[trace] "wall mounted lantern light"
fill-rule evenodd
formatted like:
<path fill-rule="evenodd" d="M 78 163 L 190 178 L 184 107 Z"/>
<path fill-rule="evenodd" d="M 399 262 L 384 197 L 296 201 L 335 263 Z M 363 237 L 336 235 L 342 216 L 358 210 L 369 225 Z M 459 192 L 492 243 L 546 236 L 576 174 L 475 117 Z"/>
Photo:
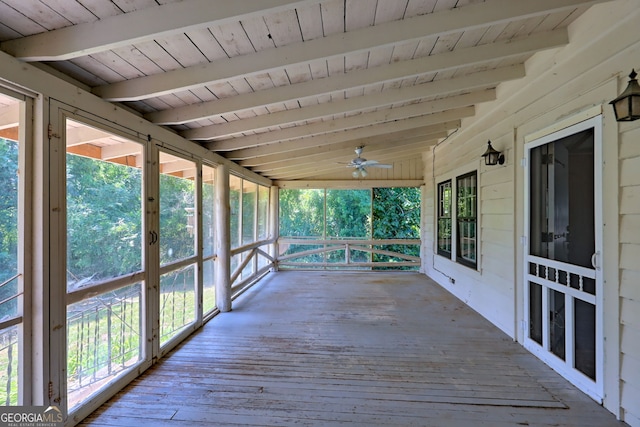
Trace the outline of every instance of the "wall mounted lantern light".
<path fill-rule="evenodd" d="M 617 98 L 610 102 L 614 109 L 615 116 L 617 121 L 632 121 L 640 119 L 640 86 L 636 78 L 637 74 L 633 69 L 629 76 L 630 79 L 627 87 Z"/>
<path fill-rule="evenodd" d="M 504 155 L 500 152 L 494 149 L 491 145 L 491 141 L 489 139 L 487 149 L 482 156 L 485 160 L 485 164 L 491 166 L 499 164 L 502 165 L 505 161 Z"/>

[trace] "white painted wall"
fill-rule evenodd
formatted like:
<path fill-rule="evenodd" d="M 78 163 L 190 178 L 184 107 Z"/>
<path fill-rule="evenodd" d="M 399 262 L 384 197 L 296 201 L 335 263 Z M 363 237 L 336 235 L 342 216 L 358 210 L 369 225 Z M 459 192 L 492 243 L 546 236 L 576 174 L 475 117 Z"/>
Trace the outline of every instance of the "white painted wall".
<path fill-rule="evenodd" d="M 640 123 L 635 122 L 621 127 L 620 144 L 620 300 L 620 327 L 622 399 L 622 405 L 625 409 L 625 420 L 630 424 L 636 426 L 640 425 L 640 171 Z"/>
<path fill-rule="evenodd" d="M 640 426 L 640 122 L 618 124 L 608 103 L 626 87 L 627 76 L 632 68 L 640 69 L 640 0 L 617 0 L 594 6 L 569 27 L 570 42 L 568 46 L 536 54 L 526 65 L 527 78 L 499 86 L 497 100 L 479 106 L 475 117 L 464 120 L 462 129 L 433 149 L 424 153 L 425 196 L 423 265 L 426 273 L 512 337 L 520 341 L 524 338 L 518 324 L 523 318 L 523 249 L 519 238 L 524 234 L 524 173 L 519 161 L 524 155 L 524 136 L 578 119 L 588 113 L 602 112 L 603 128 L 604 294 L 604 406 L 632 426 Z M 478 169 L 479 179 L 480 245 L 477 272 L 435 255 L 435 185 L 445 179 L 454 178 L 460 170 Z M 488 168 L 479 161 L 489 138 L 494 147 L 506 153 L 506 165 Z"/>

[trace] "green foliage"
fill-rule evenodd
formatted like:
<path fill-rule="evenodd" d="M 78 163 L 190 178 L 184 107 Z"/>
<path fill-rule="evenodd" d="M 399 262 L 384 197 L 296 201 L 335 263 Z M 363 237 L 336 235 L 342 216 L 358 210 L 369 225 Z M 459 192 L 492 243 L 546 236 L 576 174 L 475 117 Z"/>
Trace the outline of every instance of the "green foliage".
<path fill-rule="evenodd" d="M 327 208 L 326 223 L 326 238 L 358 238 L 369 239 L 371 235 L 371 192 L 368 190 L 326 190 L 326 204 Z"/>
<path fill-rule="evenodd" d="M 244 180 L 243 181 L 242 213 L 242 245 L 251 243 L 255 241 L 255 218 L 258 195 L 257 190 L 257 184 Z"/>
<path fill-rule="evenodd" d="M 141 244 L 142 234 L 142 213 L 141 196 L 142 192 L 141 171 L 135 168 L 73 155 L 67 155 L 67 269 L 70 276 L 68 281 L 70 285 L 79 280 L 96 280 L 113 277 L 140 270 L 142 266 Z"/>
<path fill-rule="evenodd" d="M 282 189 L 279 193 L 280 209 L 279 218 L 280 236 L 289 237 L 323 238 L 324 234 L 324 190 L 316 189 L 307 190 L 295 189 Z"/>
<path fill-rule="evenodd" d="M 0 283 L 3 283 L 17 274 L 18 270 L 17 260 L 18 238 L 18 143 L 0 138 L 0 189 L 0 234 Z M 0 288 L 0 302 L 18 293 L 18 282 L 15 280 Z M 17 304 L 14 301 L 0 305 L 0 319 L 17 314 Z"/>
<path fill-rule="evenodd" d="M 374 239 L 420 239 L 420 216 L 421 198 L 419 188 L 377 188 L 373 190 L 374 204 L 373 214 L 374 218 Z M 402 253 L 413 256 L 420 256 L 420 246 L 394 245 L 386 245 L 375 248 L 389 251 Z M 395 258 L 384 255 L 374 254 L 374 261 L 381 262 L 393 262 Z M 400 269 L 410 269 L 413 267 L 400 267 Z M 378 267 L 375 269 L 390 269 L 383 267 Z"/>
<path fill-rule="evenodd" d="M 420 208 L 421 204 L 420 195 L 420 190 L 417 188 L 375 188 L 373 191 L 373 237 L 376 239 L 416 239 L 420 238 Z"/>
<path fill-rule="evenodd" d="M 209 183 L 205 183 L 202 188 L 203 198 L 202 222 L 203 224 L 203 256 L 207 257 L 213 255 L 214 251 L 215 219 L 215 186 Z"/>
<path fill-rule="evenodd" d="M 280 191 L 280 236 L 285 237 L 293 237 L 338 239 L 342 238 L 383 239 L 420 239 L 420 213 L 421 197 L 419 188 L 378 188 L 371 190 L 328 190 L 284 189 Z M 419 256 L 420 247 L 413 245 L 389 245 L 377 248 L 415 256 Z M 316 248 L 306 245 L 289 245 L 282 253 L 290 254 Z M 344 261 L 344 250 L 326 253 L 326 261 Z M 351 256 L 353 261 L 368 261 L 368 254 L 353 249 Z M 322 255 L 309 255 L 296 260 L 300 262 L 322 262 Z M 387 256 L 374 255 L 374 261 L 394 262 L 398 259 Z"/>
<path fill-rule="evenodd" d="M 194 214 L 195 202 L 195 183 L 191 180 L 164 174 L 160 174 L 160 253 L 161 265 L 195 255 L 195 233 L 189 229 L 189 216 Z"/>

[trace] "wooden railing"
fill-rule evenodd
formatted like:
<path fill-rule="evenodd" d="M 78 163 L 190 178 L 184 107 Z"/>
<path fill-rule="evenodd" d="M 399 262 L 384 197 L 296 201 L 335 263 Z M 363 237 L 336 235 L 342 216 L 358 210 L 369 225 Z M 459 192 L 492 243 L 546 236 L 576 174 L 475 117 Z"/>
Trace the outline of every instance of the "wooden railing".
<path fill-rule="evenodd" d="M 324 239 L 320 240 L 296 238 L 280 238 L 277 242 L 280 254 L 277 259 L 278 267 L 289 268 L 302 268 L 306 267 L 315 268 L 321 267 L 340 268 L 379 268 L 420 267 L 421 263 L 420 257 L 388 249 L 389 246 L 401 246 L 405 247 L 420 246 L 420 239 L 379 239 L 373 240 L 351 239 Z M 294 251 L 302 246 L 314 246 L 310 249 Z M 380 258 L 387 259 L 383 262 Z"/>
<path fill-rule="evenodd" d="M 232 271 L 230 278 L 232 298 L 237 297 L 261 277 L 274 267 L 276 260 L 268 251 L 276 241 L 275 239 L 269 239 L 241 246 L 237 248 L 231 249 L 230 254 L 232 259 L 239 257 L 241 260 L 237 267 Z"/>

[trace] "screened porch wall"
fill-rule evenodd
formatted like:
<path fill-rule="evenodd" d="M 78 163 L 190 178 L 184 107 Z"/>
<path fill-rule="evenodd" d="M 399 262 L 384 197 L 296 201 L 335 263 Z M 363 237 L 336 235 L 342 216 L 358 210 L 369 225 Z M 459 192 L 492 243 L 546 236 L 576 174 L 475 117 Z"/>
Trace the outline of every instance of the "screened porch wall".
<path fill-rule="evenodd" d="M 570 45 L 538 54 L 526 63 L 527 77 L 519 81 L 502 84 L 498 89 L 498 101 L 479 106 L 475 117 L 463 120 L 462 130 L 423 154 L 426 184 L 423 265 L 429 275 L 512 337 L 522 342 L 524 313 L 523 278 L 525 196 L 523 160 L 525 137 L 545 130 L 550 132 L 601 113 L 603 122 L 603 249 L 602 260 L 604 279 L 603 328 L 604 342 L 604 406 L 632 426 L 640 426 L 640 295 L 638 285 L 640 278 L 639 200 L 640 196 L 640 125 L 633 123 L 616 123 L 609 101 L 625 89 L 631 68 L 640 68 L 640 33 L 636 30 L 640 17 L 640 2 L 636 0 L 620 0 L 594 6 L 569 26 Z M 436 255 L 435 226 L 436 185 L 440 182 L 455 176 L 476 167 L 479 174 L 479 217 L 480 231 L 477 272 Z M 506 165 L 487 167 L 479 159 L 486 148 L 487 140 L 506 156 Z"/>
<path fill-rule="evenodd" d="M 63 325 L 65 316 L 65 299 L 62 294 L 51 290 L 64 285 L 65 280 L 56 280 L 60 275 L 51 272 L 64 264 L 64 251 L 52 249 L 52 242 L 64 241 L 65 231 L 59 219 L 65 212 L 58 200 L 65 187 L 65 179 L 60 179 L 60 174 L 51 174 L 51 169 L 64 170 L 63 162 L 50 160 L 64 155 L 64 150 L 58 150 L 62 155 L 52 153 L 63 138 L 63 133 L 55 125 L 50 127 L 51 121 L 60 116 L 61 105 L 68 107 L 73 105 L 73 111 L 79 119 L 96 120 L 108 128 L 127 129 L 126 133 L 141 136 L 142 143 L 157 144 L 171 151 L 185 153 L 213 168 L 217 167 L 263 186 L 270 187 L 272 182 L 200 146 L 186 141 L 174 133 L 146 121 L 124 109 L 102 100 L 89 93 L 32 66 L 0 52 L 0 79 L 18 87 L 28 88 L 35 98 L 33 112 L 33 128 L 27 139 L 33 163 L 33 175 L 28 178 L 32 183 L 32 189 L 27 196 L 33 207 L 23 212 L 32 225 L 28 231 L 34 231 L 28 244 L 33 249 L 28 253 L 33 267 L 28 276 L 32 311 L 28 321 L 32 328 L 25 335 L 29 341 L 23 348 L 33 355 L 31 366 L 25 366 L 25 380 L 28 390 L 24 402 L 28 405 L 61 405 L 61 384 L 66 383 L 64 351 L 65 339 L 60 335 L 66 328 L 54 325 Z M 91 402 L 76 413 L 76 422 L 109 397 L 104 395 L 92 396 Z M 147 361 L 128 374 L 123 380 L 130 380 L 150 365 Z"/>

